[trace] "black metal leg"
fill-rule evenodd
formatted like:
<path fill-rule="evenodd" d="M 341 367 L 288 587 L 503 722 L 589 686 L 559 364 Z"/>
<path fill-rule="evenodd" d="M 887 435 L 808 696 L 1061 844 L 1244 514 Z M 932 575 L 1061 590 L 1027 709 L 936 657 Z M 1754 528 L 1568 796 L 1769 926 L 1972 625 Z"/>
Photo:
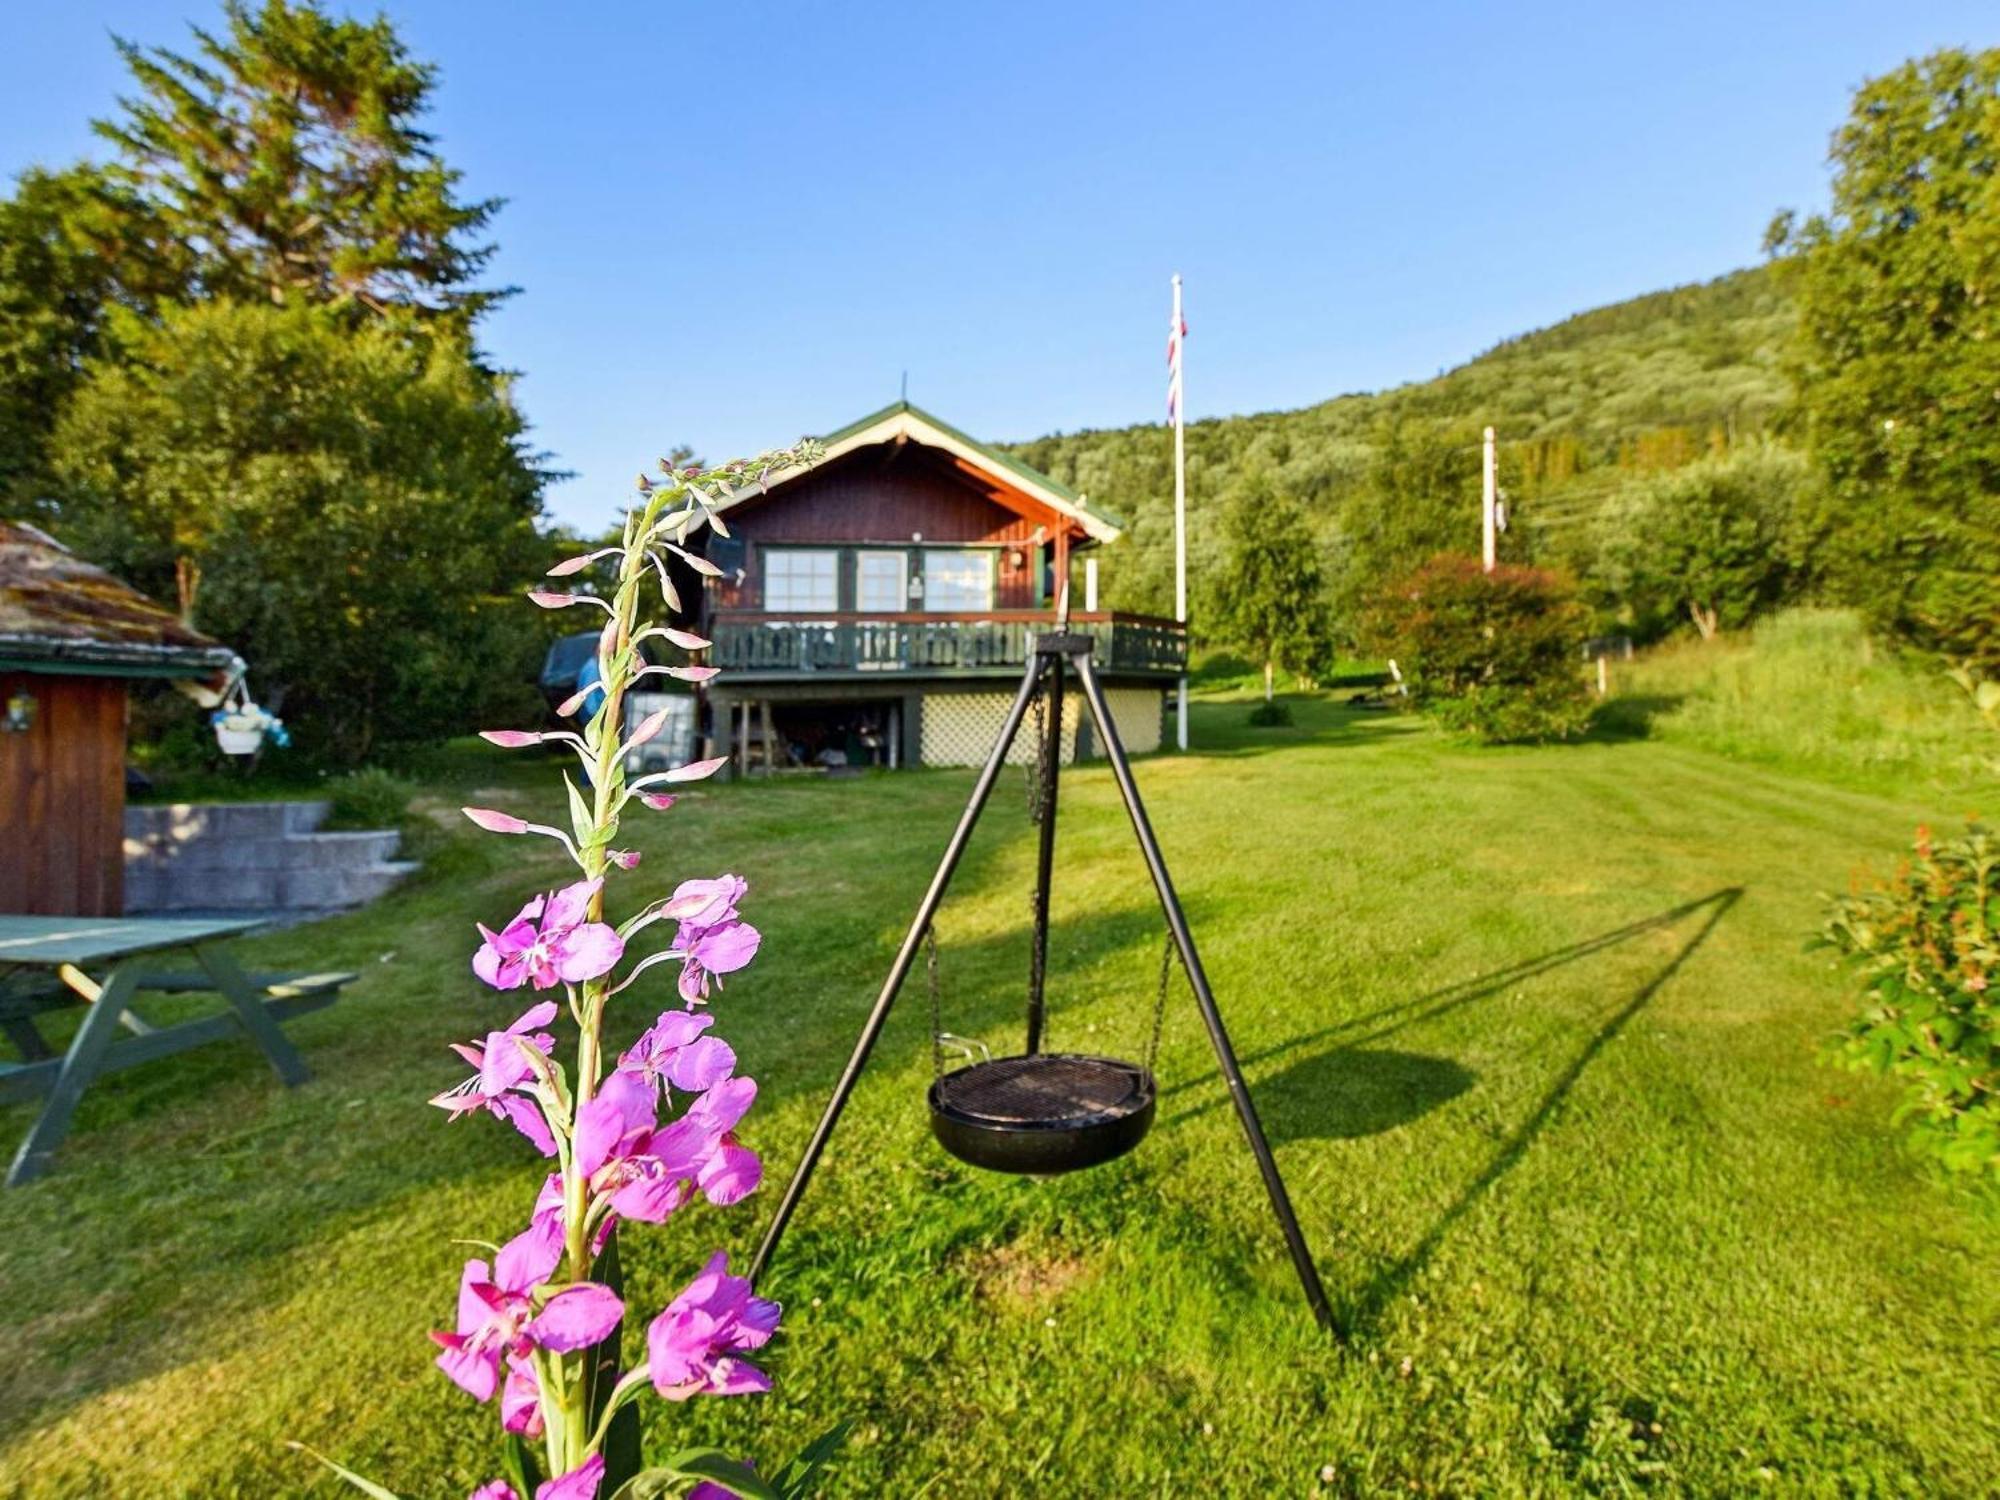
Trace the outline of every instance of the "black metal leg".
<path fill-rule="evenodd" d="M 767 1267 L 876 1042 L 1003 766 L 1033 696 L 1041 663 L 1038 657 L 1031 659 L 1014 702 L 992 752 L 977 782 L 835 1088 L 751 1263 L 750 1276 L 755 1282 Z"/>
<path fill-rule="evenodd" d="M 1333 1314 L 1196 951 L 1185 917 L 1138 793 L 1131 768 L 1087 653 L 1075 657 L 1080 685 L 1104 748 L 1212 1043 L 1232 1101 L 1249 1143 L 1310 1307 L 1321 1326 L 1337 1331 Z"/>
<path fill-rule="evenodd" d="M 1032 1056 L 1040 1052 L 1044 1026 L 1049 912 L 1058 805 L 1058 788 L 1063 737 L 1063 657 L 1052 653 L 1045 659 L 1048 678 L 1044 702 L 1046 714 L 1043 743 L 1038 748 L 1038 790 L 1039 838 L 1036 887 L 1033 894 L 1030 979 L 1027 1011 L 1025 1053 Z"/>

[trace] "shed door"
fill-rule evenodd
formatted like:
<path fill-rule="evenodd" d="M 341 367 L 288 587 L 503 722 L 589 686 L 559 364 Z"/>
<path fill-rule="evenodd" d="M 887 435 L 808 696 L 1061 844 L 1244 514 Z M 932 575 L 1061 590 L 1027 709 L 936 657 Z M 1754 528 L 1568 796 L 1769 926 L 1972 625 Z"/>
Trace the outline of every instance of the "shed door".
<path fill-rule="evenodd" d="M 0 912 L 43 915 L 112 916 L 123 911 L 123 829 L 126 692 L 123 680 L 0 673 L 0 724 L 8 721 L 8 703 L 19 702 L 25 728 L 0 728 Z"/>

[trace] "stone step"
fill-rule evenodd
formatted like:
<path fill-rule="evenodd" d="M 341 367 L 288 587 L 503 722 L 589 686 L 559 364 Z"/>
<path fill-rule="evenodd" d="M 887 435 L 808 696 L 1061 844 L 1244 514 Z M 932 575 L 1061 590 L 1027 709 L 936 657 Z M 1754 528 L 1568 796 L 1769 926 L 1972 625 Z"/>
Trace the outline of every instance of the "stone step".
<path fill-rule="evenodd" d="M 271 839 L 315 832 L 328 814 L 331 805 L 323 800 L 200 804 L 164 804 L 126 808 L 124 830 L 127 839 L 156 844 L 173 845 L 217 838 L 242 840 Z"/>
<path fill-rule="evenodd" d="M 200 911 L 325 912 L 361 905 L 376 899 L 418 866 L 394 860 L 401 838 L 395 830 L 318 831 L 330 808 L 324 800 L 229 804 L 182 804 L 130 808 L 125 816 L 126 910 L 131 913 Z"/>
<path fill-rule="evenodd" d="M 394 856 L 401 840 L 396 830 L 345 830 L 272 837 L 243 837 L 220 835 L 182 841 L 126 839 L 124 846 L 127 873 L 137 870 L 185 869 L 191 871 L 318 869 L 326 868 L 365 869 Z"/>
<path fill-rule="evenodd" d="M 419 867 L 413 862 L 388 862 L 366 869 L 293 870 L 281 874 L 279 883 L 280 897 L 277 906 L 295 909 L 327 909 L 362 905 L 377 899 Z"/>
<path fill-rule="evenodd" d="M 209 911 L 336 910 L 365 904 L 376 899 L 418 868 L 415 862 L 384 862 L 365 869 L 221 870 L 128 870 L 124 900 L 128 914 L 198 910 Z"/>

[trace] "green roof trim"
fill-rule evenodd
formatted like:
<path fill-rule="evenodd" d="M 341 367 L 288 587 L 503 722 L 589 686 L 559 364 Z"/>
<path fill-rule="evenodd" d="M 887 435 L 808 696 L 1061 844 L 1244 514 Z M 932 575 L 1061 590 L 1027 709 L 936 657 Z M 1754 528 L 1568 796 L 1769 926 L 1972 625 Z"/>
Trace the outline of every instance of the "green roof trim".
<path fill-rule="evenodd" d="M 1122 532 L 1129 525 L 1124 518 L 1100 505 L 1089 502 L 1072 488 L 1012 456 L 981 441 L 906 400 L 898 400 L 826 435 L 820 440 L 829 448 L 893 416 L 907 414 L 918 419 L 979 453 L 997 466 L 1034 485 L 1057 495 L 1076 510 Z"/>

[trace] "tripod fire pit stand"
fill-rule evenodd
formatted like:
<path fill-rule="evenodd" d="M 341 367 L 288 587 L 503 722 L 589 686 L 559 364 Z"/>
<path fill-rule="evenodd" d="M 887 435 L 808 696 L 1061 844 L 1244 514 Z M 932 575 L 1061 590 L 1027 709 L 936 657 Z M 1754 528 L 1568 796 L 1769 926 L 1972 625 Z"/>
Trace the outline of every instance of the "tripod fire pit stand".
<path fill-rule="evenodd" d="M 1162 908 L 1171 945 L 1189 981 L 1234 1106 L 1309 1305 L 1322 1327 L 1334 1328 L 1332 1312 L 1231 1044 L 1146 813 L 1092 662 L 1090 636 L 1059 631 L 1036 638 L 1019 691 L 814 1133 L 753 1259 L 751 1277 L 762 1278 L 918 955 L 932 937 L 932 920 L 1032 705 L 1040 712 L 1036 800 L 1039 840 L 1026 1042 L 1022 1055 L 974 1062 L 947 1074 L 940 1065 L 929 1095 L 934 1133 L 953 1156 L 988 1169 L 1044 1174 L 1077 1169 L 1112 1159 L 1136 1146 L 1152 1123 L 1156 1094 L 1150 1049 L 1144 1065 L 1106 1057 L 1043 1052 L 1044 990 L 1065 678 L 1073 672 L 1115 778 Z"/>

